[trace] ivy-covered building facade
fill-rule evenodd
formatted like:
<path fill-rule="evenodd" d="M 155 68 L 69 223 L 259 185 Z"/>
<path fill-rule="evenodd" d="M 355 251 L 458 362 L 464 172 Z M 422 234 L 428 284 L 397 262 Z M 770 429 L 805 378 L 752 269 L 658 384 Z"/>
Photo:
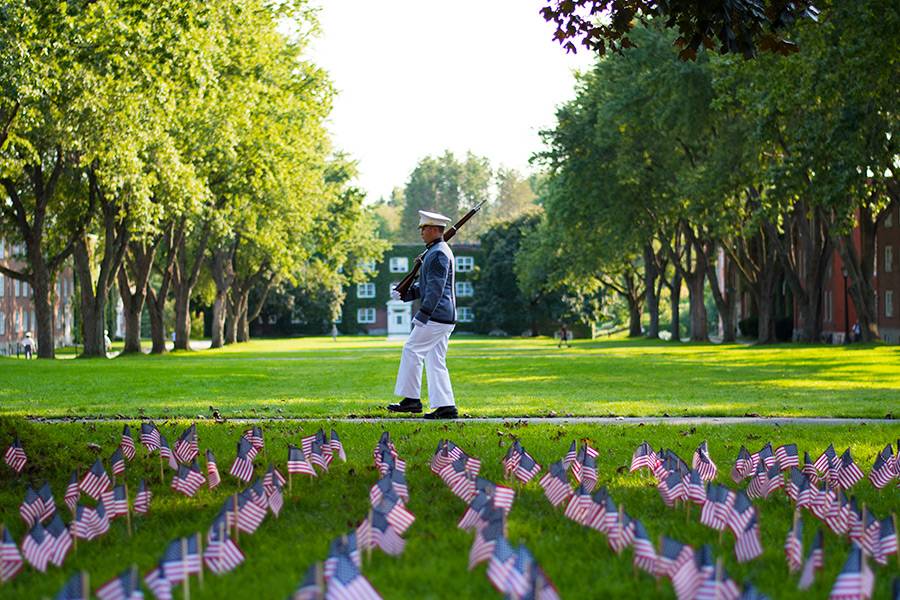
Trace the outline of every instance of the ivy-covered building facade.
<path fill-rule="evenodd" d="M 366 264 L 365 269 L 372 275 L 368 282 L 349 286 L 342 308 L 341 317 L 337 325 L 340 331 L 345 334 L 396 335 L 407 335 L 410 330 L 412 317 L 418 308 L 418 301 L 408 303 L 391 299 L 390 292 L 403 277 L 412 269 L 415 259 L 423 250 L 422 244 L 395 244 L 385 253 L 381 262 Z M 457 312 L 457 324 L 455 332 L 475 332 L 477 325 L 477 317 L 472 306 L 476 292 L 474 281 L 481 256 L 481 249 L 479 244 L 451 244 L 455 257 Z"/>

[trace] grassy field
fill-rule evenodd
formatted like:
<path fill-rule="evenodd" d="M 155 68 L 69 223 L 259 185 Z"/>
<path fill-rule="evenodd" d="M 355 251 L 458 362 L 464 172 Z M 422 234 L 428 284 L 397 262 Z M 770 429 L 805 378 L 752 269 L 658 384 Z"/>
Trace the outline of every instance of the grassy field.
<path fill-rule="evenodd" d="M 900 416 L 900 346 L 765 346 L 682 344 L 616 338 L 600 341 L 577 341 L 571 349 L 558 350 L 551 339 L 484 339 L 459 336 L 451 341 L 448 361 L 461 412 L 474 416 L 603 415 L 728 415 L 869 417 Z M 106 415 L 172 417 L 206 415 L 211 404 L 228 416 L 283 416 L 326 417 L 354 415 L 386 416 L 380 408 L 391 400 L 401 343 L 377 338 L 355 337 L 255 341 L 219 350 L 98 360 L 29 361 L 0 358 L 0 414 L 49 416 Z"/>
<path fill-rule="evenodd" d="M 811 591 L 796 591 L 796 576 L 789 576 L 782 547 L 791 519 L 791 506 L 781 491 L 768 501 L 760 501 L 764 556 L 740 566 L 732 553 L 733 540 L 699 524 L 699 508 L 686 511 L 665 508 L 648 475 L 626 473 L 632 450 L 643 440 L 674 449 L 686 459 L 704 438 L 720 471 L 719 481 L 731 483 L 726 474 L 742 443 L 755 451 L 767 441 L 777 444 L 793 441 L 816 456 L 831 441 L 839 451 L 848 446 L 867 472 L 878 449 L 900 436 L 900 428 L 891 424 L 818 427 L 702 426 L 684 431 L 672 426 L 570 426 L 458 423 L 337 423 L 347 451 L 349 463 L 335 463 L 330 472 L 315 480 L 295 478 L 292 495 L 278 520 L 269 517 L 254 535 L 239 537 L 248 560 L 233 573 L 220 577 L 208 574 L 202 589 L 192 580 L 192 598 L 232 598 L 238 589 L 259 598 L 288 598 L 310 564 L 325 557 L 329 541 L 353 528 L 368 512 L 368 490 L 377 478 L 370 453 L 384 426 L 391 432 L 400 453 L 408 462 L 410 505 L 418 519 L 404 537 L 409 540 L 404 554 L 394 559 L 376 551 L 362 570 L 385 598 L 499 598 L 487 582 L 484 565 L 469 573 L 465 564 L 473 537 L 455 526 L 465 507 L 427 467 L 438 438 L 449 437 L 483 460 L 482 475 L 498 482 L 502 479 L 501 459 L 514 434 L 543 465 L 562 457 L 572 439 L 587 438 L 599 451 L 600 482 L 633 516 L 641 519 L 654 539 L 664 534 L 696 546 L 712 543 L 732 577 L 739 582 L 750 580 L 773 599 L 825 598 L 847 554 L 846 542 L 826 533 L 825 569 Z M 207 423 L 198 425 L 201 448 L 212 448 L 217 455 L 224 485 L 212 493 L 204 487 L 195 499 L 186 499 L 160 484 L 158 458 L 144 458 L 143 449 L 124 475 L 131 490 L 143 476 L 153 483 L 154 499 L 149 516 L 135 518 L 135 535 L 129 539 L 123 519 L 115 522 L 106 537 L 80 544 L 61 569 L 51 567 L 44 576 L 29 568 L 0 590 L 3 599 L 51 597 L 77 568 L 89 571 L 94 588 L 134 562 L 144 574 L 158 560 L 166 543 L 175 537 L 206 530 L 224 499 L 240 487 L 227 473 L 242 426 L 230 423 L 218 425 Z M 630 549 L 617 557 L 608 547 L 604 536 L 570 522 L 547 502 L 536 482 L 520 487 L 509 521 L 509 540 L 527 544 L 565 598 L 674 598 L 671 585 L 632 571 Z M 13 479 L 4 467 L 0 489 L 0 522 L 7 523 L 20 543 L 26 528 L 16 512 L 28 481 L 36 485 L 48 479 L 59 504 L 72 467 L 89 465 L 95 458 L 87 443 L 99 444 L 105 459 L 117 444 L 122 424 L 35 424 L 16 418 L 0 418 L 0 441 L 19 434 L 31 458 L 22 477 Z M 266 456 L 257 460 L 257 474 L 263 474 L 267 459 L 284 469 L 287 443 L 314 431 L 320 423 L 265 425 Z M 897 508 L 897 489 L 877 491 L 865 480 L 853 492 L 880 517 Z M 895 560 L 876 570 L 876 598 L 887 598 L 891 577 L 899 573 Z M 160 427 L 172 441 L 188 422 L 170 422 Z M 806 515 L 805 544 L 811 543 L 817 521 Z"/>

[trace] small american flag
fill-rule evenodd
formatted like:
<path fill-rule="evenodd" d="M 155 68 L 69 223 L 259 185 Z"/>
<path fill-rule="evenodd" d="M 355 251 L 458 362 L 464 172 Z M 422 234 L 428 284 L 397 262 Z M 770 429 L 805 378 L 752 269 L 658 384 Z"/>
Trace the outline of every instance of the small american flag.
<path fill-rule="evenodd" d="M 21 547 L 25 559 L 32 567 L 41 572 L 45 572 L 53 549 L 53 541 L 44 528 L 38 521 L 30 530 L 26 535 Z"/>
<path fill-rule="evenodd" d="M 251 460 L 253 460 L 258 452 L 264 448 L 264 439 L 262 430 L 259 426 L 255 426 L 244 432 L 243 437 L 251 444 L 252 450 L 252 455 Z"/>
<path fill-rule="evenodd" d="M 741 494 L 745 500 L 749 503 L 749 498 L 746 497 L 746 493 L 740 490 L 736 492 L 724 486 L 720 490 L 719 502 L 716 505 L 717 517 L 722 520 L 725 526 L 728 526 L 731 520 L 735 505 L 737 500 L 738 494 Z"/>
<path fill-rule="evenodd" d="M 492 498 L 494 507 L 502 509 L 506 513 L 510 512 L 515 499 L 515 490 L 509 487 L 495 484 L 487 479 L 478 476 L 475 481 L 475 486 L 476 492 L 484 491 Z"/>
<path fill-rule="evenodd" d="M 288 474 L 299 473 L 305 473 L 313 476 L 317 476 L 317 474 L 311 463 L 307 461 L 305 456 L 301 449 L 289 444 L 289 449 L 287 465 Z"/>
<path fill-rule="evenodd" d="M 339 557 L 343 556 L 349 558 L 357 567 L 361 567 L 361 554 L 358 539 L 354 530 L 349 533 L 334 539 L 329 546 L 328 554 L 323 569 L 325 580 L 328 581 L 332 578 L 336 570 Z"/>
<path fill-rule="evenodd" d="M 140 579 L 136 567 L 132 566 L 104 584 L 96 590 L 95 595 L 101 600 L 143 600 L 143 595 L 140 585 Z"/>
<path fill-rule="evenodd" d="M 711 548 L 705 544 L 700 550 L 694 553 L 693 560 L 684 562 L 678 570 L 672 577 L 672 581 L 677 597 L 681 600 L 693 599 L 701 585 L 714 571 Z"/>
<path fill-rule="evenodd" d="M 165 436 L 160 435 L 159 449 L 161 458 L 165 459 L 168 465 L 172 470 L 177 471 L 178 469 L 178 464 Z"/>
<path fill-rule="evenodd" d="M 245 560 L 245 555 L 237 545 L 228 535 L 228 529 L 225 517 L 219 516 L 210 528 L 207 538 L 208 543 L 204 555 L 204 562 L 210 570 L 217 574 L 223 574 L 232 571 Z"/>
<path fill-rule="evenodd" d="M 489 561 L 487 571 L 487 576 L 489 580 L 499 592 L 504 593 L 508 592 L 507 583 L 507 579 L 515 567 L 514 565 L 516 557 L 515 552 L 508 542 L 504 537 L 498 537 L 495 542 L 492 554 Z M 562 465 L 562 460 L 558 463 L 553 463 Z"/>
<path fill-rule="evenodd" d="M 770 468 L 775 461 L 775 456 L 772 448 L 771 443 L 767 443 L 759 452 L 751 455 L 751 460 L 754 468 L 760 461 L 765 465 L 766 469 Z"/>
<path fill-rule="evenodd" d="M 4 526 L 0 526 L 0 560 L 0 583 L 5 583 L 15 577 L 23 569 L 23 558 L 8 529 Z"/>
<path fill-rule="evenodd" d="M 56 566 L 61 566 L 73 544 L 72 536 L 57 513 L 45 530 L 49 538 L 50 550 L 49 562 Z"/>
<path fill-rule="evenodd" d="M 817 469 L 808 452 L 804 452 L 804 463 L 802 467 L 802 473 L 808 477 L 813 483 L 818 483 L 819 478 Z"/>
<path fill-rule="evenodd" d="M 849 447 L 842 455 L 838 466 L 837 477 L 838 482 L 843 489 L 848 489 L 854 486 L 860 480 L 864 478 L 864 474 L 855 463 L 852 458 Z"/>
<path fill-rule="evenodd" d="M 884 565 L 887 563 L 887 557 L 898 552 L 898 539 L 893 517 L 889 516 L 881 520 L 877 541 L 873 545 L 877 551 L 873 553 L 874 558 L 879 564 Z"/>
<path fill-rule="evenodd" d="M 575 463 L 579 466 L 577 470 L 578 474 L 576 478 L 579 483 L 591 490 L 596 486 L 598 478 L 596 458 L 586 452 L 587 447 L 583 445 L 580 459 Z"/>
<path fill-rule="evenodd" d="M 819 473 L 827 473 L 830 469 L 830 465 L 837 457 L 833 444 L 830 444 L 826 450 L 817 458 L 814 464 L 815 467 Z"/>
<path fill-rule="evenodd" d="M 152 499 L 152 491 L 146 486 L 145 482 L 142 478 L 139 483 L 137 494 L 136 494 L 133 507 L 136 514 L 145 514 L 149 511 L 150 503 Z"/>
<path fill-rule="evenodd" d="M 874 581 L 874 577 L 866 561 L 866 557 L 859 546 L 853 544 L 847 560 L 837 578 L 829 596 L 829 600 L 862 600 L 871 598 Z"/>
<path fill-rule="evenodd" d="M 325 596 L 323 567 L 322 563 L 314 563 L 307 571 L 303 580 L 294 592 L 290 600 L 324 600 Z"/>
<path fill-rule="evenodd" d="M 124 483 L 114 487 L 111 493 L 108 501 L 104 500 L 104 506 L 107 510 L 110 519 L 120 516 L 127 515 L 129 510 L 128 505 L 128 499 Z"/>
<path fill-rule="evenodd" d="M 179 469 L 172 481 L 171 488 L 189 497 L 193 497 L 200 488 L 205 483 L 205 479 L 200 470 L 196 458 L 190 467 L 186 465 L 179 465 Z"/>
<path fill-rule="evenodd" d="M 171 589 L 172 585 L 169 581 L 163 564 L 160 562 L 157 567 L 145 575 L 144 580 L 145 584 L 153 593 L 157 600 L 172 600 Z"/>
<path fill-rule="evenodd" d="M 504 476 L 509 477 L 513 474 L 519 462 L 522 451 L 522 447 L 518 440 L 515 440 L 513 444 L 508 449 L 502 461 L 504 469 Z"/>
<path fill-rule="evenodd" d="M 551 464 L 548 472 L 540 479 L 540 484 L 544 490 L 545 495 L 553 506 L 559 506 L 569 498 L 573 492 L 566 476 L 566 468 L 562 461 Z"/>
<path fill-rule="evenodd" d="M 768 498 L 774 491 L 784 487 L 784 478 L 782 470 L 777 460 L 767 471 L 766 486 L 764 492 L 764 497 Z"/>
<path fill-rule="evenodd" d="M 738 600 L 741 594 L 740 590 L 736 583 L 730 578 L 724 568 L 720 564 L 715 566 L 712 571 L 701 583 L 696 592 L 695 600 Z"/>
<path fill-rule="evenodd" d="M 703 481 L 710 481 L 716 478 L 717 471 L 717 467 L 710 457 L 706 441 L 703 441 L 696 450 L 692 458 L 692 467 L 696 469 Z"/>
<path fill-rule="evenodd" d="M 784 548 L 786 557 L 790 572 L 794 573 L 802 568 L 803 560 L 803 522 L 798 513 L 795 513 L 794 521 L 791 528 L 787 534 Z"/>
<path fill-rule="evenodd" d="M 154 451 L 159 449 L 161 441 L 161 434 L 154 423 L 141 423 L 140 441 L 148 453 L 152 453 Z"/>
<path fill-rule="evenodd" d="M 470 551 L 469 556 L 468 567 L 471 572 L 477 565 L 489 559 L 493 553 L 497 540 L 504 537 L 505 526 L 503 518 L 499 518 L 490 522 L 476 534 L 475 539 Z"/>
<path fill-rule="evenodd" d="M 277 480 L 273 480 L 272 484 L 265 488 L 267 503 L 269 509 L 275 517 L 278 517 L 283 506 L 284 502 L 282 489 L 282 485 Z"/>
<path fill-rule="evenodd" d="M 231 467 L 230 474 L 245 482 L 249 482 L 253 475 L 253 456 L 251 456 L 253 448 L 250 442 L 244 436 L 237 442 L 237 455 L 234 462 Z"/>
<path fill-rule="evenodd" d="M 614 512 L 607 511 L 607 520 L 609 523 L 611 514 L 615 515 L 615 519 L 608 531 L 607 541 L 611 548 L 618 554 L 627 547 L 630 547 L 634 539 L 634 521 L 620 505 Z"/>
<path fill-rule="evenodd" d="M 823 530 L 819 529 L 815 536 L 804 566 L 798 585 L 798 588 L 802 590 L 808 589 L 814 581 L 816 572 L 821 570 L 824 564 Z"/>
<path fill-rule="evenodd" d="M 327 600 L 380 600 L 381 597 L 359 570 L 357 566 L 349 557 L 342 555 L 337 557 L 334 573 L 328 583 L 328 588 L 326 596 Z"/>
<path fill-rule="evenodd" d="M 746 490 L 747 494 L 750 498 L 761 498 L 765 497 L 768 487 L 768 470 L 764 463 L 761 461 L 757 463 L 754 477 L 751 480 Z"/>
<path fill-rule="evenodd" d="M 175 444 L 174 451 L 175 458 L 181 463 L 189 463 L 195 459 L 199 454 L 199 448 L 196 424 L 191 424 L 191 426 L 183 432 Z"/>
<path fill-rule="evenodd" d="M 405 541 L 390 524 L 383 514 L 373 510 L 370 522 L 370 544 L 379 548 L 387 554 L 391 556 L 396 556 L 401 555 L 405 547 Z"/>
<path fill-rule="evenodd" d="M 458 523 L 458 528 L 465 530 L 473 529 L 480 530 L 492 521 L 496 519 L 505 519 L 506 513 L 501 509 L 495 508 L 492 497 L 483 491 L 479 491 L 469 504 L 465 512 Z"/>
<path fill-rule="evenodd" d="M 260 486 L 261 497 L 255 494 L 251 487 L 238 494 L 237 528 L 241 531 L 250 534 L 254 533 L 266 516 L 268 508 L 264 493 Z"/>
<path fill-rule="evenodd" d="M 747 562 L 758 557 L 764 552 L 761 543 L 759 525 L 757 517 L 754 510 L 754 514 L 742 533 L 737 537 L 734 548 L 737 560 L 741 563 Z"/>
<path fill-rule="evenodd" d="M 770 600 L 768 596 L 758 591 L 753 585 L 748 582 L 746 582 L 742 593 L 739 600 Z"/>
<path fill-rule="evenodd" d="M 25 498 L 19 507 L 19 512 L 21 517 L 29 528 L 41 520 L 40 517 L 43 512 L 43 503 L 41 499 L 31 486 L 27 486 Z"/>
<path fill-rule="evenodd" d="M 678 471 L 673 471 L 658 483 L 657 488 L 665 504 L 670 507 L 674 506 L 676 501 L 688 498 L 684 487 L 682 475 Z"/>
<path fill-rule="evenodd" d="M 274 465 L 270 463 L 262 481 L 263 486 L 268 493 L 273 489 L 275 484 L 277 484 L 279 488 L 283 488 L 284 484 L 286 483 L 286 479 Z"/>
<path fill-rule="evenodd" d="M 17 473 L 21 473 L 27 461 L 27 456 L 21 443 L 17 436 L 5 452 L 4 457 L 5 463 Z"/>
<path fill-rule="evenodd" d="M 634 550 L 633 563 L 636 567 L 648 573 L 652 574 L 656 574 L 657 557 L 655 548 L 643 524 L 640 520 L 634 520 L 634 533 L 633 546 Z"/>
<path fill-rule="evenodd" d="M 515 477 L 522 483 L 527 483 L 539 474 L 542 468 L 540 464 L 539 464 L 523 449 L 518 462 L 515 468 Z"/>
<path fill-rule="evenodd" d="M 170 585 L 173 585 L 182 582 L 188 576 L 187 559 L 182 550 L 182 540 L 179 538 L 169 542 L 159 563 Z"/>
<path fill-rule="evenodd" d="M 878 489 L 882 489 L 891 483 L 891 482 L 898 474 L 896 471 L 896 464 L 893 455 L 893 449 L 891 445 L 887 445 L 882 452 L 877 455 L 872 469 L 869 475 L 869 479 L 873 486 Z"/>
<path fill-rule="evenodd" d="M 64 501 L 71 512 L 75 512 L 75 507 L 80 497 L 79 480 L 77 470 L 73 470 L 72 474 L 64 494 Z"/>
<path fill-rule="evenodd" d="M 602 533 L 606 533 L 607 529 L 606 518 L 606 508 L 609 497 L 606 487 L 602 487 L 594 493 L 591 498 L 592 504 L 589 515 L 583 518 L 588 527 Z"/>
<path fill-rule="evenodd" d="M 706 493 L 707 499 L 701 508 L 700 523 L 706 526 L 721 531 L 725 529 L 725 520 L 720 517 L 720 512 L 717 508 L 717 505 L 722 502 L 727 492 L 724 486 L 708 483 Z"/>
<path fill-rule="evenodd" d="M 686 563 L 693 563 L 694 555 L 694 551 L 690 546 L 664 536 L 662 536 L 660 551 L 657 557 L 656 565 L 654 571 L 655 575 L 667 577 L 671 579 L 677 574 Z"/>
<path fill-rule="evenodd" d="M 114 476 L 122 475 L 125 471 L 125 459 L 122 451 L 120 447 L 117 447 L 113 454 L 111 455 L 110 459 L 111 470 Z"/>
<path fill-rule="evenodd" d="M 786 470 L 790 468 L 799 466 L 799 454 L 796 444 L 787 444 L 778 447 L 775 451 L 775 460 L 780 465 L 782 470 Z"/>
<path fill-rule="evenodd" d="M 695 469 L 692 469 L 684 475 L 682 482 L 686 499 L 698 505 L 703 506 L 706 501 L 706 488 L 703 480 L 699 472 Z"/>
<path fill-rule="evenodd" d="M 800 487 L 805 479 L 808 479 L 798 467 L 792 467 L 789 473 L 787 484 L 785 490 L 787 495 L 790 500 L 796 503 L 798 498 Z"/>
<path fill-rule="evenodd" d="M 838 535 L 844 535 L 847 533 L 849 514 L 851 505 L 844 492 L 840 491 L 838 497 L 826 515 L 825 521 L 829 528 Z"/>
<path fill-rule="evenodd" d="M 593 505 L 591 494 L 591 490 L 580 484 L 575 490 L 566 507 L 564 514 L 569 519 L 581 524 L 586 524 L 585 521 L 590 513 Z"/>
<path fill-rule="evenodd" d="M 206 462 L 207 480 L 209 489 L 213 489 L 220 484 L 221 480 L 214 454 L 208 448 L 206 451 Z"/>
<path fill-rule="evenodd" d="M 392 500 L 385 497 L 374 509 L 374 511 L 382 513 L 390 524 L 395 528 L 400 535 L 404 534 L 415 520 L 415 516 L 406 508 L 401 500 Z"/>
<path fill-rule="evenodd" d="M 577 459 L 576 442 L 573 440 L 568 451 L 562 460 L 563 466 L 567 469 L 575 463 Z"/>
<path fill-rule="evenodd" d="M 124 455 L 129 461 L 134 459 L 136 449 L 129 425 L 124 425 L 119 447 L 120 447 Z"/>
<path fill-rule="evenodd" d="M 345 463 L 347 459 L 344 447 L 336 431 L 333 428 L 330 433 L 330 448 L 333 454 L 337 454 L 338 457 Z"/>
<path fill-rule="evenodd" d="M 330 463 L 328 456 L 326 456 L 323 445 L 317 441 L 314 440 L 307 455 L 310 463 L 318 466 L 325 471 L 327 471 Z"/>
<path fill-rule="evenodd" d="M 101 461 L 98 458 L 89 471 L 85 474 L 80 483 L 80 489 L 89 496 L 95 500 L 100 498 L 101 493 L 109 489 L 111 482 L 108 475 L 105 470 Z"/>
<path fill-rule="evenodd" d="M 652 471 L 657 461 L 656 455 L 649 443 L 644 440 L 636 449 L 633 454 L 630 468 L 630 472 L 633 472 L 641 468 L 646 468 Z"/>
<path fill-rule="evenodd" d="M 90 596 L 90 591 L 88 585 L 88 577 L 84 572 L 80 571 L 70 577 L 62 588 L 55 597 L 55 600 L 89 600 Z"/>
<path fill-rule="evenodd" d="M 727 519 L 728 524 L 732 530 L 736 537 L 740 535 L 755 516 L 756 512 L 747 494 L 738 489 L 734 499 L 733 506 Z"/>
<path fill-rule="evenodd" d="M 748 450 L 742 445 L 731 471 L 731 476 L 734 482 L 738 483 L 752 473 L 755 466 Z"/>
<path fill-rule="evenodd" d="M 440 475 L 443 480 L 455 495 L 468 503 L 475 496 L 475 488 L 474 479 L 465 468 L 466 457 L 464 456 L 447 465 L 441 470 Z"/>

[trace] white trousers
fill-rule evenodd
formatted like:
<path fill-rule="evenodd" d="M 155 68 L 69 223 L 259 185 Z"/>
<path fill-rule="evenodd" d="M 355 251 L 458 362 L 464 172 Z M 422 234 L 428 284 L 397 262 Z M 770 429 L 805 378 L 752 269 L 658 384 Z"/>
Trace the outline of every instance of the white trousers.
<path fill-rule="evenodd" d="M 422 366 L 424 361 L 427 379 L 430 407 L 434 409 L 444 406 L 454 406 L 455 402 L 446 361 L 448 342 L 455 325 L 430 321 L 422 326 L 414 326 L 403 348 L 394 394 L 401 397 L 421 398 L 421 386 Z"/>

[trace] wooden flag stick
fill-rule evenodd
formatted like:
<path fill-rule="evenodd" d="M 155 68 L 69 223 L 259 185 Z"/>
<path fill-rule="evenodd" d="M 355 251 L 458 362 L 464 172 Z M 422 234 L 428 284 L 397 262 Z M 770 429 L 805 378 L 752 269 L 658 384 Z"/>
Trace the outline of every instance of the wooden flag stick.
<path fill-rule="evenodd" d="M 618 510 L 617 518 L 617 522 L 618 530 L 617 535 L 621 536 L 624 533 L 623 526 L 624 504 L 620 504 Z M 616 553 L 620 555 L 621 549 Z"/>
<path fill-rule="evenodd" d="M 137 574 L 137 564 L 132 564 L 130 575 L 130 589 L 129 594 L 134 594 L 134 591 L 138 589 Z M 131 595 L 129 595 L 128 598 L 131 598 Z"/>
<path fill-rule="evenodd" d="M 85 571 L 82 571 L 82 598 L 89 598 L 90 589 L 89 580 L 89 573 Z"/>
<path fill-rule="evenodd" d="M 315 567 L 315 571 L 316 587 L 317 587 L 316 594 L 316 598 L 324 598 L 324 583 L 323 562 L 317 562 Z"/>
<path fill-rule="evenodd" d="M 238 503 L 237 494 L 233 494 L 233 499 L 234 524 L 235 542 L 239 541 L 238 516 Z"/>
<path fill-rule="evenodd" d="M 895 532 L 895 536 L 898 535 L 898 529 L 897 527 L 898 521 L 896 513 L 892 513 L 891 515 Z M 898 566 L 900 568 L 900 548 L 896 551 L 896 555 Z"/>
<path fill-rule="evenodd" d="M 198 576 L 201 588 L 203 587 L 204 581 L 204 572 L 202 556 L 203 556 L 202 547 L 203 549 L 202 541 L 202 537 L 200 532 L 196 532 L 196 537 L 200 568 Z"/>
<path fill-rule="evenodd" d="M 184 600 L 190 600 L 189 574 L 187 564 L 187 537 L 181 537 L 182 567 L 184 576 L 183 583 Z"/>
<path fill-rule="evenodd" d="M 292 474 L 289 470 L 288 476 L 289 488 L 289 495 L 292 495 Z"/>
<path fill-rule="evenodd" d="M 723 561 L 721 557 L 717 560 L 716 567 L 714 600 L 719 600 L 720 596 L 720 587 L 721 577 L 723 569 Z"/>
<path fill-rule="evenodd" d="M 126 506 L 127 511 L 126 513 L 128 534 L 131 538 L 133 534 L 132 526 L 131 509 L 131 504 L 129 499 L 127 483 L 125 483 L 124 487 L 126 498 Z"/>
<path fill-rule="evenodd" d="M 372 549 L 372 533 L 373 523 L 372 521 L 373 511 L 374 510 L 370 509 L 367 517 L 368 527 L 368 539 L 366 540 L 367 552 L 367 563 L 371 561 Z"/>
<path fill-rule="evenodd" d="M 657 591 L 661 589 L 661 576 L 657 573 L 655 573 Z M 664 546 L 663 537 L 664 537 L 661 533 L 659 536 L 659 549 L 660 555 L 663 551 L 663 544 Z M 655 567 L 653 571 L 656 571 Z"/>
<path fill-rule="evenodd" d="M 163 463 L 161 453 L 159 455 L 160 481 L 162 485 L 165 483 L 164 476 Z"/>

